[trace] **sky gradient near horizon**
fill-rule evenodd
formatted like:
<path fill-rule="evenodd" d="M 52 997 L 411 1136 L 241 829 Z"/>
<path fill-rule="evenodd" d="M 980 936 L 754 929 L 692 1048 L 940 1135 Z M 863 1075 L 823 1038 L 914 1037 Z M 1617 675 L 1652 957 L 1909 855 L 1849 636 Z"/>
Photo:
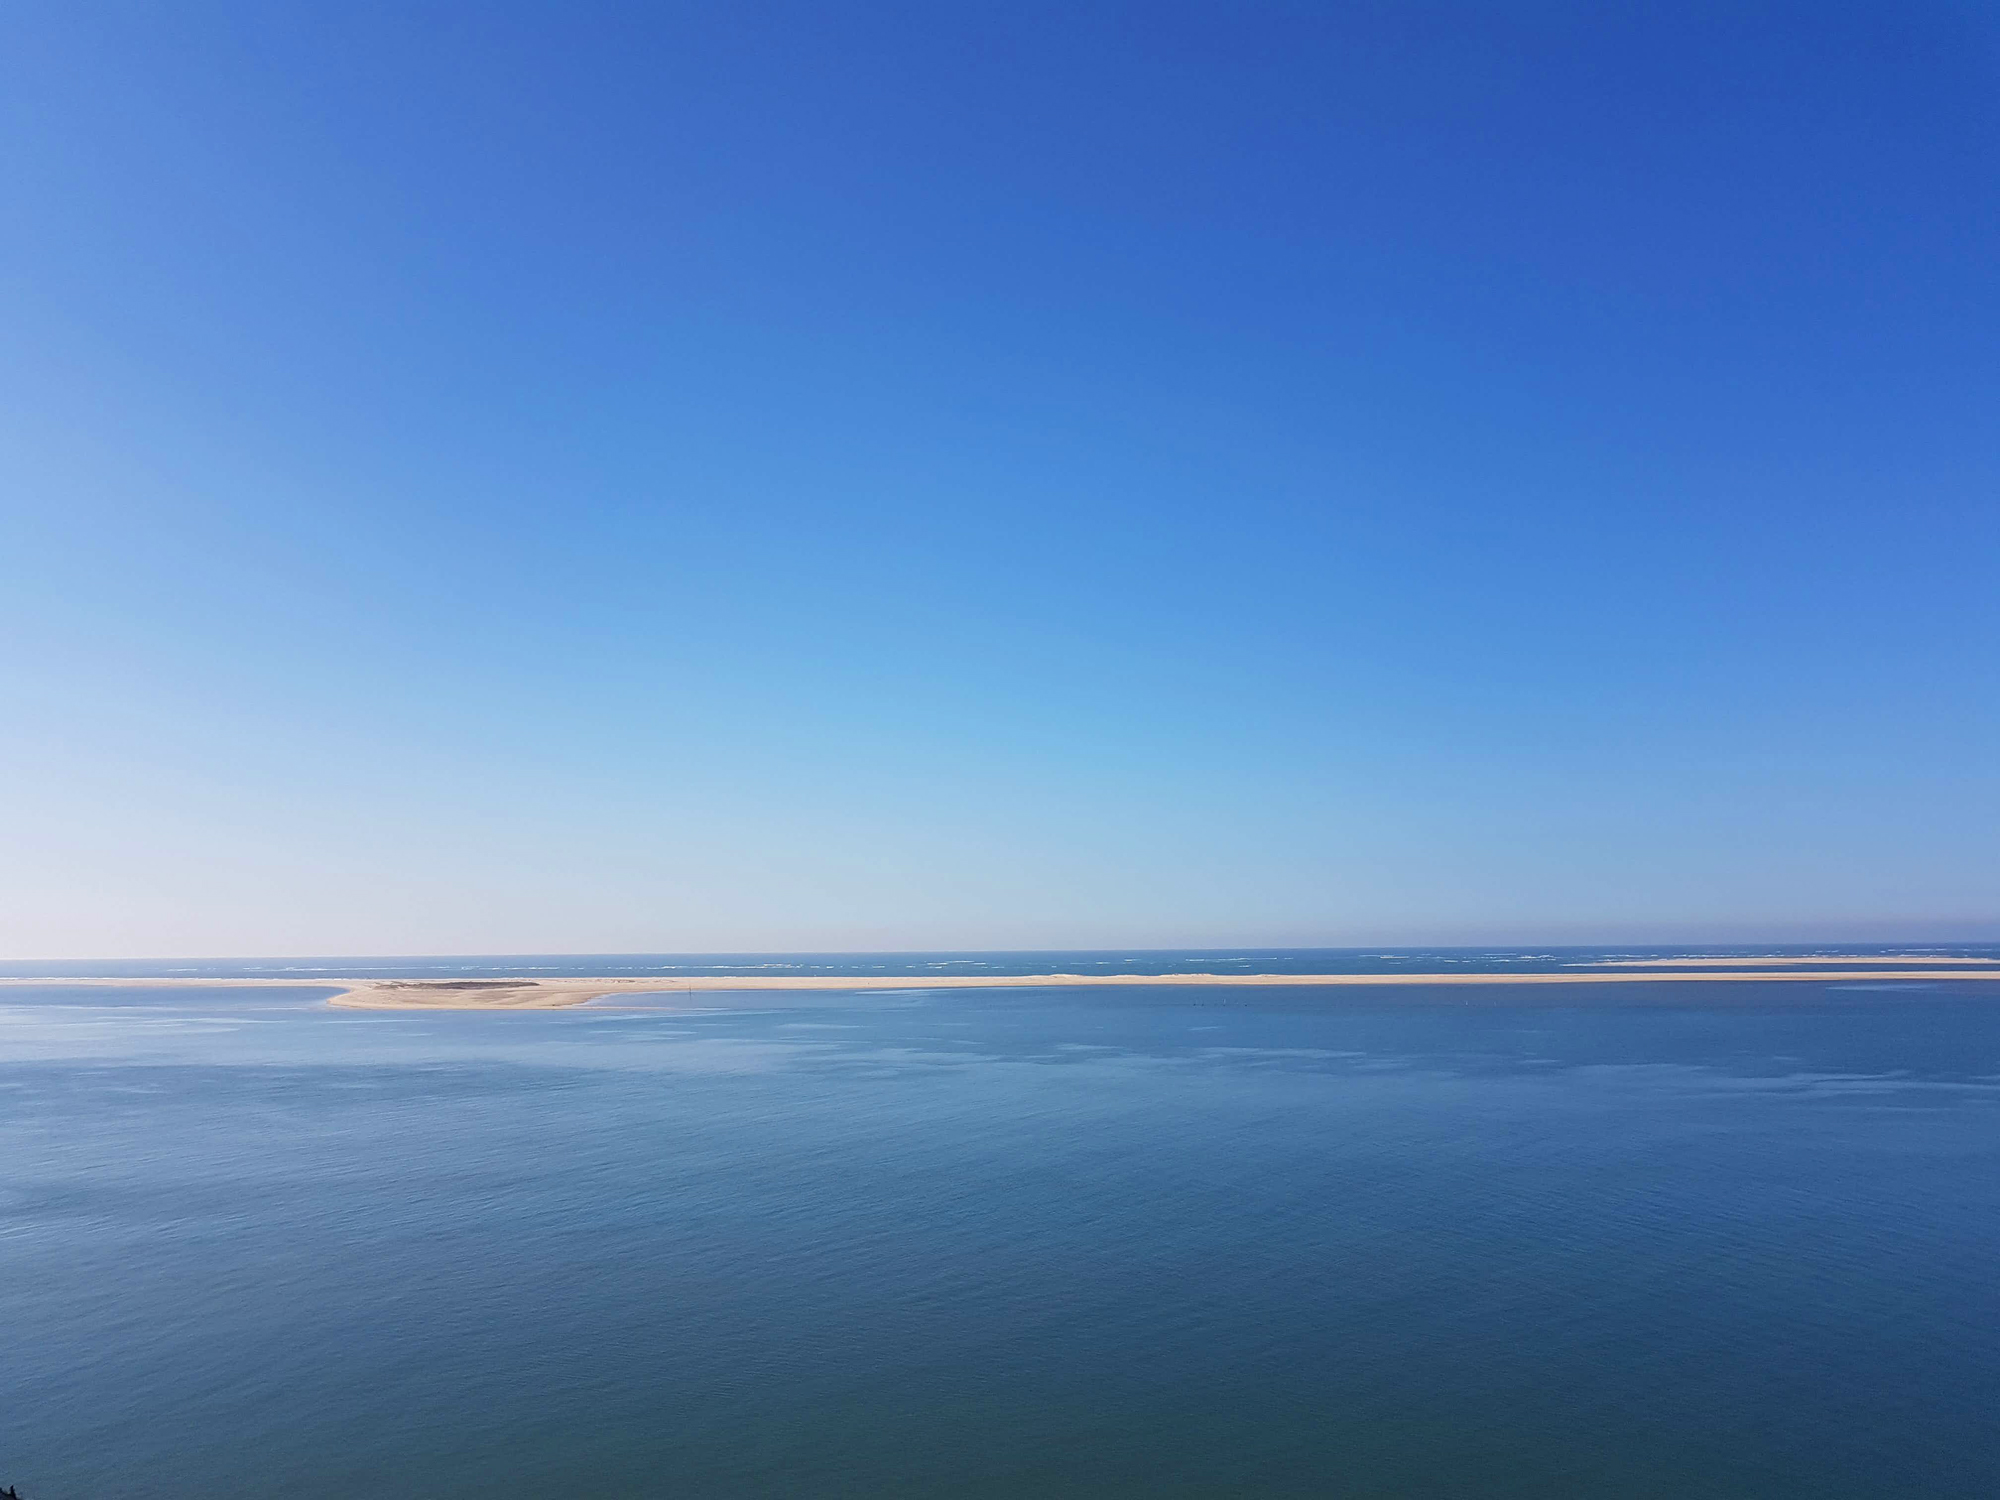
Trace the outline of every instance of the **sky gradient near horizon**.
<path fill-rule="evenodd" d="M 2000 937 L 2000 21 L 1989 7 L 1901 5 L 17 5 L 0 17 L 0 957 Z"/>

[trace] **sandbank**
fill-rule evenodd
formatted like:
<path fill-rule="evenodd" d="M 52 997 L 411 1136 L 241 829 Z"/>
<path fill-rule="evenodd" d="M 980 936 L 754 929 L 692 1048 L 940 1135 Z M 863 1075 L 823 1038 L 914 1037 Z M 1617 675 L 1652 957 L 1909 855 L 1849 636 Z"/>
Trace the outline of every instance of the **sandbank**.
<path fill-rule="evenodd" d="M 381 1010 L 507 1010 L 564 1008 L 622 995 L 682 998 L 688 1008 L 705 1008 L 703 997 L 730 992 L 833 991 L 861 992 L 1138 986 L 1243 987 L 1349 987 L 1605 985 L 1626 983 L 1931 981 L 1950 980 L 2000 981 L 2000 967 L 1985 959 L 1986 968 L 1811 969 L 1762 966 L 1786 960 L 1742 960 L 1732 969 L 1691 966 L 1706 962 L 1692 959 L 1676 972 L 1645 971 L 1612 965 L 1555 972 L 1471 972 L 1360 974 L 1065 974 L 970 976 L 759 975 L 755 976 L 408 979 L 318 977 L 310 979 L 164 977 L 158 978 L 0 978 L 0 985 L 142 988 L 306 988 L 339 990 L 327 1003 L 342 1008 Z"/>
<path fill-rule="evenodd" d="M 1827 955 L 1736 958 L 1722 957 L 1684 957 L 1585 961 L 1570 966 L 1577 968 L 1690 968 L 1707 967 L 1745 969 L 1798 966 L 1868 965 L 1875 967 L 1895 966 L 2000 965 L 2000 959 L 1933 955 L 1913 956 Z"/>

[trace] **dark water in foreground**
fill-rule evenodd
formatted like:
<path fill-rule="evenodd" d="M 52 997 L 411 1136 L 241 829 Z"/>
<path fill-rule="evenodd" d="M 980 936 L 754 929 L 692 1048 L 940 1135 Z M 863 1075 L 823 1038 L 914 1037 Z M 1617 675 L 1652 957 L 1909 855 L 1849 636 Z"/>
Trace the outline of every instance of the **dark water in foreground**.
<path fill-rule="evenodd" d="M 381 1015 L 325 1009 L 314 991 L 0 990 L 0 1476 L 33 1500 L 279 1496 L 1991 1496 L 2000 1492 L 2000 985 L 1883 983 L 1514 989 L 1503 1004 L 1437 991 L 1073 990 L 745 997 L 760 1010 Z"/>

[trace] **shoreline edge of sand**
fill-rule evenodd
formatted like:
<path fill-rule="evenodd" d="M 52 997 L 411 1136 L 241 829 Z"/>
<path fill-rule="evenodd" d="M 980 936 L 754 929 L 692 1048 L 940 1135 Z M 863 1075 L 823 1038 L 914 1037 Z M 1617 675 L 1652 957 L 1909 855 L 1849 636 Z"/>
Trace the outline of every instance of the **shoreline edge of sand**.
<path fill-rule="evenodd" d="M 1743 982 L 1931 982 L 1968 979 L 2000 981 L 2000 960 L 1837 957 L 1825 959 L 1698 959 L 1606 962 L 1557 972 L 1402 972 L 1382 974 L 1094 974 L 901 976 L 817 975 L 665 977 L 489 977 L 461 979 L 358 978 L 288 979 L 228 977 L 0 977 L 0 986 L 195 988 L 336 989 L 326 1003 L 337 1008 L 380 1010 L 465 1010 L 562 1009 L 620 995 L 686 996 L 763 991 L 892 991 L 1149 986 L 1247 987 L 1472 986 Z M 1873 965 L 1867 968 L 1810 968 L 1812 963 Z"/>

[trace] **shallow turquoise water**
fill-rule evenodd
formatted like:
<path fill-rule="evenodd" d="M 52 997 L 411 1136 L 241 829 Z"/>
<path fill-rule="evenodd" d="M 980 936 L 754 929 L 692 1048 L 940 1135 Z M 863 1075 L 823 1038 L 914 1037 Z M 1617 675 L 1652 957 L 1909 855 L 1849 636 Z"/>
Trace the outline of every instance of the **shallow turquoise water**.
<path fill-rule="evenodd" d="M 1999 1492 L 2000 986 L 1885 984 L 1650 985 L 1510 993 L 1131 989 L 764 997 L 756 1010 L 387 1015 L 329 1010 L 314 991 L 0 990 L 0 1477 L 34 1500 L 161 1496 L 785 1495 L 962 1496 L 1988 1496 Z"/>

